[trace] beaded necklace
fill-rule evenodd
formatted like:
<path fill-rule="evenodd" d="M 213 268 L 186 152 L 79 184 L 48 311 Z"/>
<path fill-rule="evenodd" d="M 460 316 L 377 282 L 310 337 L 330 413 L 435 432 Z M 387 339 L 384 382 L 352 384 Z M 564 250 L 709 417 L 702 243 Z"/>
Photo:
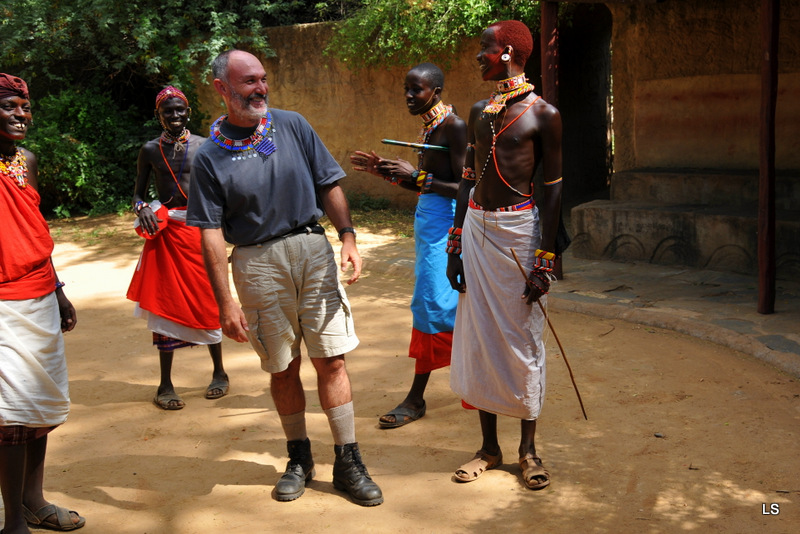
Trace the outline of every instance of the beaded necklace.
<path fill-rule="evenodd" d="M 508 79 L 497 81 L 497 91 L 491 94 L 489 101 L 482 111 L 486 115 L 496 115 L 506 107 L 506 102 L 511 99 L 534 90 L 534 85 L 527 82 L 525 75 L 524 73 Z"/>
<path fill-rule="evenodd" d="M 505 185 L 515 193 L 523 197 L 530 197 L 534 194 L 532 190 L 529 194 L 523 193 L 512 186 L 508 182 L 502 175 L 500 171 L 496 156 L 496 142 L 499 136 L 517 120 L 525 114 L 541 97 L 537 96 L 525 109 L 510 122 L 502 128 L 499 132 L 495 133 L 494 118 L 489 120 L 490 126 L 492 133 L 492 144 L 486 161 L 479 177 L 476 182 L 475 187 L 480 183 L 490 160 L 493 160 L 496 172 L 498 176 Z"/>
<path fill-rule="evenodd" d="M 169 200 L 165 202 L 165 204 L 171 201 L 174 196 L 175 191 L 179 190 L 183 197 L 188 200 L 188 197 L 181 187 L 177 176 L 181 176 L 188 156 L 189 142 L 189 134 L 188 130 L 185 130 L 186 134 L 186 145 L 183 158 L 180 166 L 178 175 L 175 174 L 171 166 L 164 153 L 162 144 L 163 136 L 159 141 L 159 146 L 163 160 L 169 171 L 175 183 L 176 188 L 173 188 L 173 193 Z M 174 150 L 177 151 L 177 143 Z"/>
<path fill-rule="evenodd" d="M 21 149 L 15 146 L 15 154 L 10 157 L 0 154 L 0 173 L 7 175 L 15 181 L 17 186 L 21 188 L 26 188 L 28 184 L 27 175 L 27 161 L 25 156 Z"/>
<path fill-rule="evenodd" d="M 273 126 L 271 113 L 267 112 L 261 119 L 253 134 L 244 139 L 238 140 L 233 140 L 226 137 L 221 132 L 220 127 L 221 123 L 227 118 L 227 114 L 220 117 L 211 125 L 210 137 L 213 142 L 222 148 L 234 153 L 231 158 L 232 161 L 254 158 L 261 154 L 268 156 L 277 149 L 272 139 L 275 130 Z"/>
<path fill-rule="evenodd" d="M 429 111 L 421 115 L 423 122 L 423 127 L 418 137 L 418 144 L 427 144 L 430 137 L 434 131 L 452 112 L 452 106 L 439 101 L 436 105 L 432 107 Z M 424 156 L 425 148 L 418 150 L 418 169 L 421 168 L 422 162 Z"/>
<path fill-rule="evenodd" d="M 183 151 L 185 142 L 186 144 L 190 136 L 189 130 L 185 127 L 179 136 L 174 136 L 164 128 L 161 135 L 160 140 L 168 144 L 175 144 L 173 156 L 179 152 Z"/>

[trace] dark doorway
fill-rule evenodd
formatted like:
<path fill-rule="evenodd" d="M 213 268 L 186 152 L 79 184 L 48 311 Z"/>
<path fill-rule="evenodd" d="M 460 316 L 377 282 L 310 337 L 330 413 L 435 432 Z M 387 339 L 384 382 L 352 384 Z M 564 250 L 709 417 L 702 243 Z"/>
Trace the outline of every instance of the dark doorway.
<path fill-rule="evenodd" d="M 561 22 L 559 29 L 559 107 L 563 125 L 563 147 L 564 205 L 571 206 L 593 199 L 607 199 L 609 191 L 609 179 L 613 170 L 611 64 L 612 15 L 603 4 L 575 4 L 569 20 Z"/>

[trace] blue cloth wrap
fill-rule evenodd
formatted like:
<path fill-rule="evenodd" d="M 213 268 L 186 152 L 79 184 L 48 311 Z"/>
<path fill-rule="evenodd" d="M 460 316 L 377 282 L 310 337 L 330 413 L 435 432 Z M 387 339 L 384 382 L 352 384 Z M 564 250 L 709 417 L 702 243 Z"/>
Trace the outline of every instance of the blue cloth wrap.
<path fill-rule="evenodd" d="M 416 280 L 411 305 L 413 317 L 413 327 L 423 333 L 434 334 L 441 332 L 449 332 L 453 330 L 459 293 L 452 289 L 446 275 L 447 260 L 446 247 L 449 229 L 453 223 L 456 201 L 434 193 L 419 195 L 416 209 L 414 226 L 416 255 L 415 272 Z"/>

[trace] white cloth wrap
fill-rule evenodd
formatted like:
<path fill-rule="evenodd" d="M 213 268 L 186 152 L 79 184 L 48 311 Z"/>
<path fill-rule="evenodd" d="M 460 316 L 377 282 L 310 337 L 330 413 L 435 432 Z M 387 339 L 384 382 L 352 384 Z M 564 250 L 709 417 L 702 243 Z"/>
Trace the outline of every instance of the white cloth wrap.
<path fill-rule="evenodd" d="M 197 329 L 186 326 L 149 312 L 141 308 L 138 302 L 135 305 L 133 313 L 134 317 L 143 319 L 147 321 L 147 328 L 152 332 L 182 341 L 192 343 L 196 345 L 210 345 L 222 342 L 222 333 L 221 329 Z"/>
<path fill-rule="evenodd" d="M 545 322 L 544 316 L 536 303 L 529 305 L 520 298 L 525 288 L 525 280 L 511 253 L 512 247 L 527 270 L 533 265 L 534 251 L 540 246 L 541 238 L 537 208 L 513 212 L 488 212 L 469 207 L 462 232 L 463 264 L 467 292 L 460 295 L 453 338 L 451 373 L 451 389 L 470 405 L 488 412 L 528 420 L 538 419 L 545 396 L 545 352 L 542 338 Z M 546 296 L 540 300 L 546 306 Z"/>
<path fill-rule="evenodd" d="M 56 297 L 54 292 L 42 297 L 23 300 L 0 300 L 0 426 L 22 425 L 29 427 L 48 427 L 64 423 L 68 415 L 70 403 L 68 387 L 68 378 L 63 338 L 60 326 L 61 320 Z"/>

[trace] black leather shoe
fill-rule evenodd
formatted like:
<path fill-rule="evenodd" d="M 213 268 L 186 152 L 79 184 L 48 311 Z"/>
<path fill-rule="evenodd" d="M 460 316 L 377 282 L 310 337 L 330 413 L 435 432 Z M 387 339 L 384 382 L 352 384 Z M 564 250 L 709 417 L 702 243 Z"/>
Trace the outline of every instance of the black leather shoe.
<path fill-rule="evenodd" d="M 312 479 L 315 474 L 313 458 L 311 454 L 310 441 L 307 437 L 305 440 L 296 440 L 287 442 L 287 448 L 289 456 L 285 472 L 279 480 L 274 489 L 274 498 L 279 501 L 291 501 L 300 497 L 304 492 L 306 482 Z"/>
<path fill-rule="evenodd" d="M 336 457 L 333 469 L 333 484 L 336 489 L 348 492 L 355 503 L 364 506 L 375 506 L 381 504 L 384 500 L 380 488 L 371 478 L 364 463 L 363 464 L 357 442 L 341 446 L 335 446 L 335 453 Z"/>

